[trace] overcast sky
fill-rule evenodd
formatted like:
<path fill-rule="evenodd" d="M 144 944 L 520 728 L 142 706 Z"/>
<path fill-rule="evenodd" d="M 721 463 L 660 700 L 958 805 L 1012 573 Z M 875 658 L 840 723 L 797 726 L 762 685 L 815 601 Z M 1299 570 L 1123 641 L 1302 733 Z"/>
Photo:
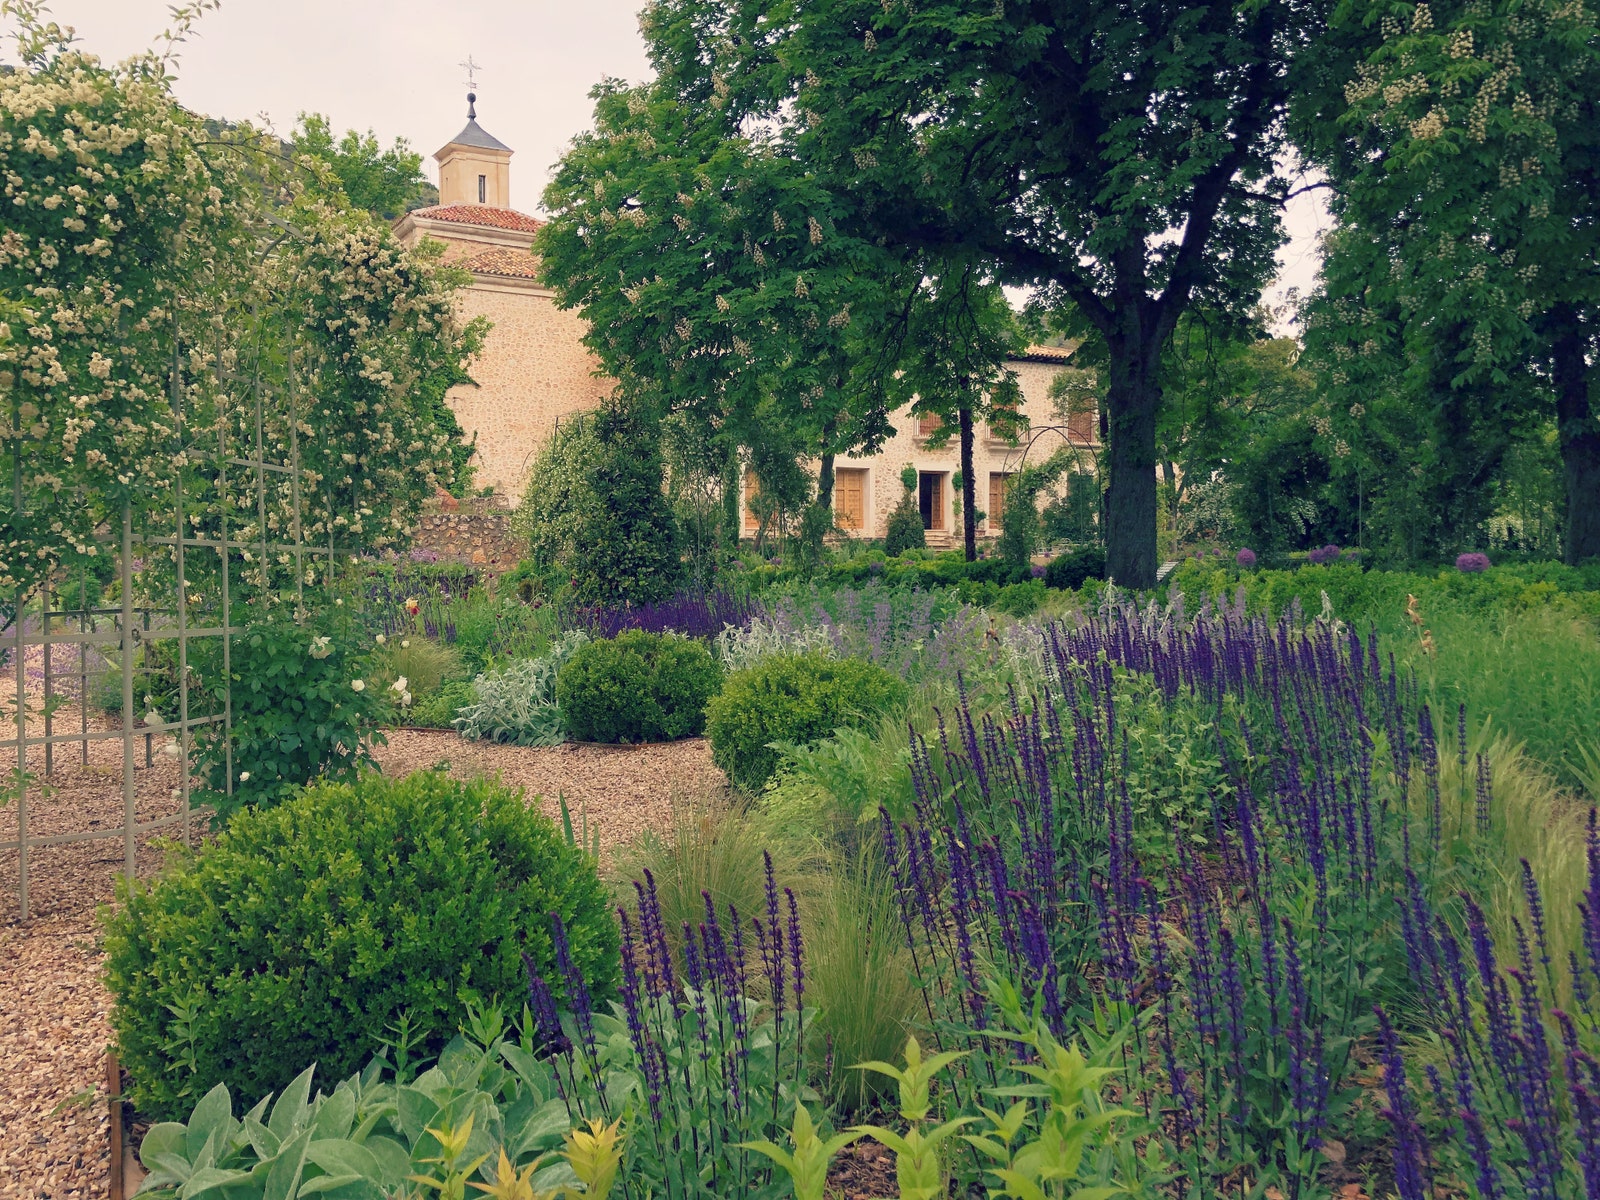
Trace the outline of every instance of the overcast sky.
<path fill-rule="evenodd" d="M 636 21 L 638 0 L 226 0 L 219 11 L 207 14 L 179 60 L 177 97 L 193 110 L 224 118 L 267 118 L 281 134 L 290 132 L 300 111 L 325 112 L 336 128 L 372 128 L 385 144 L 400 136 L 425 155 L 425 170 L 437 180 L 431 154 L 458 132 L 465 121 L 465 72 L 459 64 L 470 56 L 478 65 L 479 124 L 512 148 L 512 205 L 534 211 L 552 166 L 570 139 L 590 123 L 589 89 L 605 75 L 641 80 L 648 69 Z M 168 0 L 52 0 L 53 19 L 75 27 L 86 49 L 117 60 L 150 45 L 168 23 Z M 1295 240 L 1280 255 L 1283 276 L 1269 301 L 1287 287 L 1309 288 L 1316 269 L 1316 234 L 1327 224 L 1319 193 L 1293 201 L 1288 221 Z M 9 43 L 0 61 L 15 60 Z"/>

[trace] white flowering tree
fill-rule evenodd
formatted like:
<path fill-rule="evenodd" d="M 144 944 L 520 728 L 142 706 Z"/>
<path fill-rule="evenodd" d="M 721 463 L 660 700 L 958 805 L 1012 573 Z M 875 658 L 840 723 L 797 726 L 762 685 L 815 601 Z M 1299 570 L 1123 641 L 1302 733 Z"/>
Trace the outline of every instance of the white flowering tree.
<path fill-rule="evenodd" d="M 425 253 L 407 252 L 365 214 L 320 197 L 322 177 L 313 161 L 286 162 L 277 141 L 246 126 L 225 126 L 184 111 L 171 97 L 171 60 L 150 53 L 111 67 L 74 47 L 70 33 L 44 21 L 37 3 L 6 0 L 0 10 L 17 27 L 20 68 L 0 80 L 0 453 L 8 502 L 0 507 L 0 627 L 52 572 L 106 553 L 101 541 L 128 514 L 140 528 L 172 533 L 182 501 L 186 535 L 260 542 L 285 565 L 292 556 L 271 547 L 302 539 L 366 552 L 402 545 L 420 502 L 448 480 L 450 423 L 440 420 L 443 393 L 481 342 L 484 326 L 457 321 L 451 294 L 462 278 Z M 285 467 L 269 473 L 238 468 L 239 455 Z M 245 573 L 262 556 L 245 553 Z"/>

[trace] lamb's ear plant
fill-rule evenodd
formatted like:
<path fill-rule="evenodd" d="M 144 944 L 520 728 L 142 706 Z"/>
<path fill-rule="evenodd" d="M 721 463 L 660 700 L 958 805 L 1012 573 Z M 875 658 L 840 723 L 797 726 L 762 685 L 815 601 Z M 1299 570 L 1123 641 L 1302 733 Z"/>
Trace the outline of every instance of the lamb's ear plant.
<path fill-rule="evenodd" d="M 825 1140 L 818 1137 L 811 1117 L 804 1104 L 797 1104 L 790 1138 L 793 1150 L 787 1151 L 769 1141 L 740 1143 L 742 1148 L 758 1152 L 769 1158 L 788 1174 L 792 1182 L 796 1200 L 823 1200 L 828 1174 L 834 1155 L 863 1135 L 861 1131 L 855 1130 L 839 1134 Z"/>
<path fill-rule="evenodd" d="M 851 1131 L 874 1138 L 895 1153 L 897 1181 L 902 1200 L 936 1200 L 948 1192 L 947 1162 L 944 1145 L 975 1117 L 959 1117 L 925 1130 L 931 1104 L 929 1084 L 938 1073 L 964 1056 L 964 1052 L 943 1052 L 925 1060 L 914 1035 L 907 1040 L 905 1069 L 881 1062 L 858 1063 L 854 1068 L 876 1072 L 893 1078 L 899 1085 L 901 1117 L 910 1125 L 904 1134 L 876 1125 L 855 1126 Z"/>

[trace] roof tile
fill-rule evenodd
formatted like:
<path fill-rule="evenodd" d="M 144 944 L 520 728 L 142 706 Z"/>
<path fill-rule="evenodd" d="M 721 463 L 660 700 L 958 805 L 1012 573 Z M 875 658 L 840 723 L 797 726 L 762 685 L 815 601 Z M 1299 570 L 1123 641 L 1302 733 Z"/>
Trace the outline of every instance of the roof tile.
<path fill-rule="evenodd" d="M 543 222 L 530 215 L 512 210 L 483 205 L 465 204 L 438 205 L 416 209 L 409 215 L 418 218 L 471 225 L 478 225 L 531 233 L 542 227 Z"/>
<path fill-rule="evenodd" d="M 532 279 L 538 278 L 538 260 L 533 256 L 521 250 L 510 248 L 497 248 L 482 252 L 463 263 L 473 273 Z"/>

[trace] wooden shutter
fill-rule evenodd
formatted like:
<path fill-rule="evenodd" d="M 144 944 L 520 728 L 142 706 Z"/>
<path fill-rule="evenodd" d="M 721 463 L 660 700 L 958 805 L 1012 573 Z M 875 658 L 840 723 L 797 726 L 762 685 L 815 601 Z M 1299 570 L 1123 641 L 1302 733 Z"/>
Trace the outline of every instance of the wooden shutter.
<path fill-rule="evenodd" d="M 865 529 L 865 489 L 866 471 L 862 469 L 840 469 L 836 472 L 834 498 L 834 510 L 836 522 L 841 528 L 853 531 L 859 531 Z"/>
<path fill-rule="evenodd" d="M 919 437 L 926 438 L 933 436 L 940 432 L 943 427 L 943 418 L 937 414 L 925 414 L 919 417 L 918 430 Z"/>
<path fill-rule="evenodd" d="M 752 501 L 759 493 L 758 479 L 753 469 L 747 468 L 744 475 L 744 490 L 745 494 L 744 513 L 744 522 L 747 529 L 755 529 L 759 527 L 759 520 L 752 505 Z"/>
<path fill-rule="evenodd" d="M 1095 406 L 1091 402 L 1082 409 L 1068 412 L 1068 429 L 1069 441 L 1080 444 L 1092 444 L 1097 441 L 1098 425 L 1098 414 Z"/>
<path fill-rule="evenodd" d="M 995 472 L 990 474 L 987 513 L 987 525 L 990 530 L 999 530 L 1003 519 L 1004 507 L 1008 474 Z"/>

